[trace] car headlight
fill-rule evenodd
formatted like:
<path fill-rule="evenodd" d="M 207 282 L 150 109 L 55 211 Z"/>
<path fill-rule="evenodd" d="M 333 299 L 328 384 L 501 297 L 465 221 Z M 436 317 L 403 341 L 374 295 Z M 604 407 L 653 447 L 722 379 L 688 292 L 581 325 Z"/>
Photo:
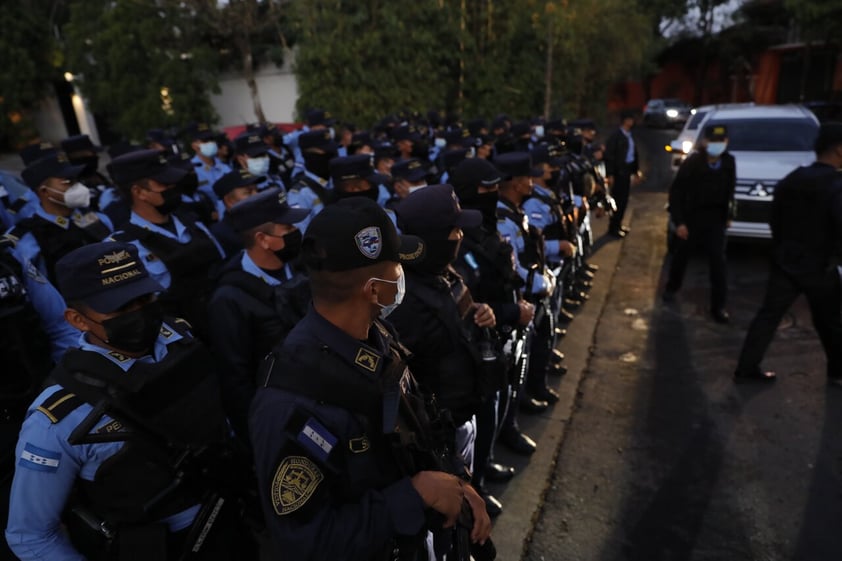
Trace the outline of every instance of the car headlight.
<path fill-rule="evenodd" d="M 678 117 L 679 113 L 677 110 L 673 109 L 668 109 L 666 112 L 666 116 L 670 118 L 674 118 Z"/>
<path fill-rule="evenodd" d="M 691 151 L 693 147 L 693 142 L 688 140 L 686 140 L 682 142 L 682 148 L 683 152 L 689 154 Z"/>

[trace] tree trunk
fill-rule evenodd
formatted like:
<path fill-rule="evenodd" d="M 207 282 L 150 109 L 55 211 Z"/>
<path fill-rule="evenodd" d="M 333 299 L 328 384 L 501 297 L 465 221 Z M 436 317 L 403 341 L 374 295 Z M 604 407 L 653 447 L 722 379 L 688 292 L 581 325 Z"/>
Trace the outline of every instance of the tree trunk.
<path fill-rule="evenodd" d="M 253 105 L 254 113 L 258 122 L 263 123 L 268 122 L 263 111 L 259 92 L 254 73 L 253 57 L 248 36 L 246 36 L 239 41 L 239 48 L 242 55 L 243 70 L 243 75 L 249 89 Z"/>

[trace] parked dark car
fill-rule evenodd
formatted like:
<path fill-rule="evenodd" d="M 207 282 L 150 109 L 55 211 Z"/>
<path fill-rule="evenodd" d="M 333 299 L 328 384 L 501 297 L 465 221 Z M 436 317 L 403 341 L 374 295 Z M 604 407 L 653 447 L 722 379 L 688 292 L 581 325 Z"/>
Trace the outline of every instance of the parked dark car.
<path fill-rule="evenodd" d="M 679 99 L 652 99 L 645 106 L 643 112 L 643 124 L 647 126 L 666 128 L 682 128 L 691 115 L 691 106 Z"/>

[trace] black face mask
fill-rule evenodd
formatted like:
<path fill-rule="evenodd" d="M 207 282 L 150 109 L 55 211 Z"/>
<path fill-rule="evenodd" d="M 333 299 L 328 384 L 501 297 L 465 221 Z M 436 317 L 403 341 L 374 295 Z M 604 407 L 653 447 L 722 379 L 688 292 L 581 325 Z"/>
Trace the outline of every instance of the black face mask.
<path fill-rule="evenodd" d="M 198 188 L 199 182 L 197 174 L 193 171 L 191 171 L 178 183 L 177 188 L 178 190 L 187 195 L 192 197 L 196 192 Z"/>
<path fill-rule="evenodd" d="M 131 353 L 144 353 L 150 351 L 158 337 L 163 321 L 163 309 L 158 301 L 149 303 L 138 309 L 103 321 L 100 325 L 104 328 L 106 336 L 105 342 L 116 349 Z"/>
<path fill-rule="evenodd" d="M 299 255 L 301 248 L 303 235 L 300 230 L 296 228 L 297 229 L 293 230 L 282 236 L 284 243 L 284 247 L 281 249 L 274 252 L 277 257 L 284 263 L 287 263 L 293 260 Z"/>
<path fill-rule="evenodd" d="M 181 205 L 182 201 L 182 192 L 176 187 L 172 187 L 161 192 L 163 203 L 154 207 L 158 212 L 164 215 L 169 215 Z"/>
<path fill-rule="evenodd" d="M 305 168 L 311 173 L 316 175 L 321 178 L 326 180 L 330 178 L 329 161 L 337 155 L 333 153 L 320 154 L 318 153 L 304 153 L 303 157 L 305 164 Z"/>
<path fill-rule="evenodd" d="M 499 200 L 498 192 L 493 192 L 477 194 L 469 200 L 462 201 L 462 207 L 478 210 L 482 213 L 483 220 L 482 224 L 485 229 L 492 231 L 496 231 L 497 223 L 497 204 Z"/>
<path fill-rule="evenodd" d="M 421 271 L 433 274 L 439 274 L 451 263 L 457 258 L 461 242 L 461 240 L 455 240 L 443 239 L 433 240 L 425 239 L 425 254 L 423 260 L 413 267 Z"/>

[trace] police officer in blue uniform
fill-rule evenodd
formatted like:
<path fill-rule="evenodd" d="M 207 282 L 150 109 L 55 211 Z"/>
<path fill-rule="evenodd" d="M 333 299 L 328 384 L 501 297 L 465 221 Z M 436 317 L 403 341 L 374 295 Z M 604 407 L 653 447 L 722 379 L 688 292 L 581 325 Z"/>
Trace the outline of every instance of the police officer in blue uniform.
<path fill-rule="evenodd" d="M 264 177 L 252 175 L 248 170 L 242 168 L 228 173 L 215 183 L 213 187 L 214 191 L 224 207 L 219 220 L 210 226 L 210 231 L 222 247 L 227 256 L 232 256 L 243 248 L 241 239 L 237 232 L 231 227 L 231 223 L 224 220 L 227 211 L 237 203 L 258 193 L 258 185 L 264 181 Z"/>
<path fill-rule="evenodd" d="M 312 221 L 304 237 L 301 257 L 311 279 L 313 307 L 264 365 L 266 385 L 256 393 L 251 411 L 250 430 L 255 453 L 260 495 L 269 528 L 280 550 L 291 559 L 428 559 L 425 549 L 427 530 L 455 524 L 463 506 L 473 515 L 473 523 L 465 524 L 470 541 L 489 544 L 490 521 L 475 490 L 462 479 L 422 460 L 421 449 L 433 445 L 429 427 L 421 419 L 424 399 L 406 365 L 407 351 L 396 341 L 394 331 L 380 320 L 402 303 L 405 287 L 400 262 L 421 259 L 424 247 L 417 238 L 399 237 L 389 218 L 375 202 L 357 196 L 329 205 Z M 432 511 L 439 513 L 436 523 L 426 523 Z"/>
<path fill-rule="evenodd" d="M 205 225 L 195 220 L 193 216 L 176 212 L 182 202 L 181 191 L 175 186 L 185 175 L 184 171 L 170 165 L 160 151 L 144 150 L 127 154 L 112 161 L 108 168 L 112 177 L 132 204 L 131 219 L 113 236 L 115 240 L 134 244 L 138 248 L 139 254 L 150 274 L 166 290 L 161 296 L 161 301 L 168 313 L 188 320 L 199 337 L 205 335 L 207 326 L 206 308 L 211 289 L 209 272 L 221 263 L 226 254 Z"/>
<path fill-rule="evenodd" d="M 103 240 L 109 236 L 113 229 L 111 222 L 105 215 L 90 210 L 91 194 L 89 189 L 77 180 L 84 167 L 80 165 L 71 165 L 61 152 L 34 161 L 22 171 L 22 178 L 38 197 L 39 205 L 33 216 L 21 221 L 6 234 L 16 243 L 16 252 L 25 260 L 35 265 L 51 282 L 55 283 L 54 267 L 57 261 L 72 250 L 87 244 Z"/>
<path fill-rule="evenodd" d="M 188 127 L 187 132 L 191 142 L 191 148 L 195 154 L 191 160 L 198 176 L 198 189 L 203 192 L 217 204 L 212 188 L 213 184 L 225 174 L 231 171 L 231 167 L 217 160 L 218 146 L 215 138 L 215 134 L 206 123 L 197 123 Z"/>
<path fill-rule="evenodd" d="M 12 550 L 22 561 L 47 559 L 65 561 L 88 559 L 175 559 L 198 546 L 198 559 L 230 559 L 231 535 L 224 532 L 237 514 L 223 505 L 230 497 L 221 490 L 224 477 L 237 477 L 216 453 L 224 451 L 227 432 L 210 354 L 192 338 L 184 322 L 164 317 L 154 295 L 163 288 L 147 273 L 134 245 L 105 242 L 87 245 L 68 254 L 57 265 L 58 284 L 69 306 L 64 315 L 69 324 L 82 332 L 75 349 L 69 350 L 51 375 L 52 383 L 32 403 L 18 440 L 6 538 Z"/>
<path fill-rule="evenodd" d="M 327 204 L 332 204 L 343 199 L 351 197 L 365 197 L 378 202 L 380 197 L 380 188 L 389 178 L 377 172 L 373 167 L 373 156 L 365 154 L 359 154 L 352 156 L 333 158 L 329 164 L 331 179 L 332 189 L 328 195 Z M 385 207 L 385 211 L 395 225 L 397 226 L 397 218 L 394 210 Z"/>
<path fill-rule="evenodd" d="M 291 206 L 308 209 L 311 213 L 299 226 L 304 230 L 311 219 L 322 210 L 331 188 L 330 179 L 330 161 L 337 156 L 337 147 L 328 131 L 323 129 L 300 134 L 297 140 L 303 162 L 303 166 L 290 188 L 289 193 L 289 201 Z"/>
<path fill-rule="evenodd" d="M 271 159 L 269 155 L 269 147 L 256 132 L 247 132 L 238 136 L 234 141 L 235 151 L 235 160 L 239 169 L 246 170 L 253 176 L 262 178 L 258 185 L 258 189 L 280 188 L 286 191 L 286 186 L 281 176 L 271 170 Z"/>
<path fill-rule="evenodd" d="M 20 221 L 33 215 L 39 206 L 38 199 L 32 191 L 15 176 L 7 172 L 0 170 L 0 227 L 4 232 Z"/>
<path fill-rule="evenodd" d="M 421 189 L 427 186 L 427 176 L 429 172 L 429 167 L 421 160 L 417 158 L 410 158 L 405 160 L 401 160 L 393 164 L 391 168 L 392 186 L 395 194 L 394 198 L 386 204 L 387 208 L 394 208 L 399 202 L 407 197 L 412 193 Z"/>
<path fill-rule="evenodd" d="M 248 408 L 258 384 L 255 380 L 259 364 L 271 349 L 280 342 L 307 310 L 309 294 L 304 276 L 290 267 L 300 251 L 302 234 L 294 225 L 309 214 L 306 210 L 290 208 L 283 190 L 275 188 L 249 197 L 232 206 L 223 221 L 238 237 L 243 250 L 235 253 L 220 272 L 208 310 L 210 323 L 209 342 L 223 367 L 221 380 L 228 414 L 239 436 L 248 439 L 247 420 Z"/>

